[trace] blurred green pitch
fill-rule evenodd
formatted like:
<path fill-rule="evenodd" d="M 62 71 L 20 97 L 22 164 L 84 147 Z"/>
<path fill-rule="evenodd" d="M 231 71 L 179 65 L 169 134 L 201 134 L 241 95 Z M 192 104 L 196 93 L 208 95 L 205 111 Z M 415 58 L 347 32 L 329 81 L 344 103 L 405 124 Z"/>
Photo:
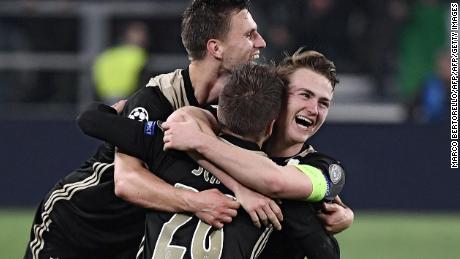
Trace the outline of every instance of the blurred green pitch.
<path fill-rule="evenodd" d="M 342 254 L 342 259 L 430 259 L 434 258 L 451 259 L 460 259 L 460 214 L 437 214 L 401 213 L 361 212 L 357 211 L 355 215 L 355 221 L 351 229 L 337 236 L 341 246 Z M 0 259 L 14 259 L 23 257 L 25 246 L 28 239 L 34 210 L 14 209 L 0 209 Z"/>

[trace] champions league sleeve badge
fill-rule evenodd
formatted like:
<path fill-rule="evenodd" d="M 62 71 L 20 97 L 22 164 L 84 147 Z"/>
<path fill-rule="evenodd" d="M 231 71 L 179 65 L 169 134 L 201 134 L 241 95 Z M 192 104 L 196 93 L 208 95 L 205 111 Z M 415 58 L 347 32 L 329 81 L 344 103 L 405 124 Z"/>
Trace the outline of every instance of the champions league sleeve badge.
<path fill-rule="evenodd" d="M 148 113 L 146 109 L 142 107 L 135 107 L 128 116 L 128 118 L 139 121 L 148 121 L 149 118 Z"/>
<path fill-rule="evenodd" d="M 341 181 L 341 180 L 344 176 L 344 169 L 338 164 L 331 164 L 329 167 L 328 171 L 329 175 L 330 178 L 334 185 L 335 184 L 336 184 Z"/>

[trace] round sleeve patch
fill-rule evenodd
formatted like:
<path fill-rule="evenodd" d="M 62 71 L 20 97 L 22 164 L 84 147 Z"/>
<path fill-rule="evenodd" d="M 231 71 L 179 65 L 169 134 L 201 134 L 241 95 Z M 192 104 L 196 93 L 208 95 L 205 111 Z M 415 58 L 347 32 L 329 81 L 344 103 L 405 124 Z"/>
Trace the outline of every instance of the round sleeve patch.
<path fill-rule="evenodd" d="M 133 109 L 128 116 L 128 118 L 139 121 L 148 121 L 149 118 L 148 113 L 146 109 L 142 107 L 137 107 Z"/>
<path fill-rule="evenodd" d="M 329 175 L 330 178 L 333 183 L 336 184 L 341 180 L 344 174 L 344 169 L 338 164 L 331 164 L 329 167 L 328 171 Z"/>

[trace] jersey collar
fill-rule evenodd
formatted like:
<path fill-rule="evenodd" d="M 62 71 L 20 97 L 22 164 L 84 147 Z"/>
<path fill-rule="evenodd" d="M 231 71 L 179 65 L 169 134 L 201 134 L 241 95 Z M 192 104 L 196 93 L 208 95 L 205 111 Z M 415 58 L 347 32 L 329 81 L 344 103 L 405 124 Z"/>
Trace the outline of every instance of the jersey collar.
<path fill-rule="evenodd" d="M 261 151 L 261 149 L 256 143 L 241 139 L 237 137 L 228 134 L 222 133 L 224 134 L 219 135 L 219 137 L 229 142 L 234 145 L 248 150 L 255 151 Z"/>
<path fill-rule="evenodd" d="M 194 90 L 191 82 L 189 72 L 189 68 L 185 68 L 187 69 L 183 69 L 181 72 L 183 78 L 185 91 L 186 91 L 187 98 L 191 106 L 201 107 L 196 98 L 194 94 Z"/>
<path fill-rule="evenodd" d="M 302 153 L 308 153 L 314 151 L 313 147 L 310 145 L 306 143 L 304 143 L 300 152 L 293 156 L 287 157 L 271 157 L 269 158 L 277 164 L 283 166 L 287 164 L 290 159 L 296 158 L 300 156 L 300 157 L 306 155 Z"/>

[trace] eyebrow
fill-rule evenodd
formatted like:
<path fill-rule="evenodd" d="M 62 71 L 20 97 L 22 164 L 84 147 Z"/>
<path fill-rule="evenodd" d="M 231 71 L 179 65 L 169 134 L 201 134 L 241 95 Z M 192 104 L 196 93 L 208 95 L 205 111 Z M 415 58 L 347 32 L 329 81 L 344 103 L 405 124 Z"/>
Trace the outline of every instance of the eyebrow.
<path fill-rule="evenodd" d="M 303 89 L 299 89 L 299 91 L 307 93 L 314 97 L 316 96 L 316 94 L 310 90 L 309 89 L 301 88 Z M 319 100 L 331 102 L 331 99 L 329 99 L 326 97 L 319 97 Z"/>

